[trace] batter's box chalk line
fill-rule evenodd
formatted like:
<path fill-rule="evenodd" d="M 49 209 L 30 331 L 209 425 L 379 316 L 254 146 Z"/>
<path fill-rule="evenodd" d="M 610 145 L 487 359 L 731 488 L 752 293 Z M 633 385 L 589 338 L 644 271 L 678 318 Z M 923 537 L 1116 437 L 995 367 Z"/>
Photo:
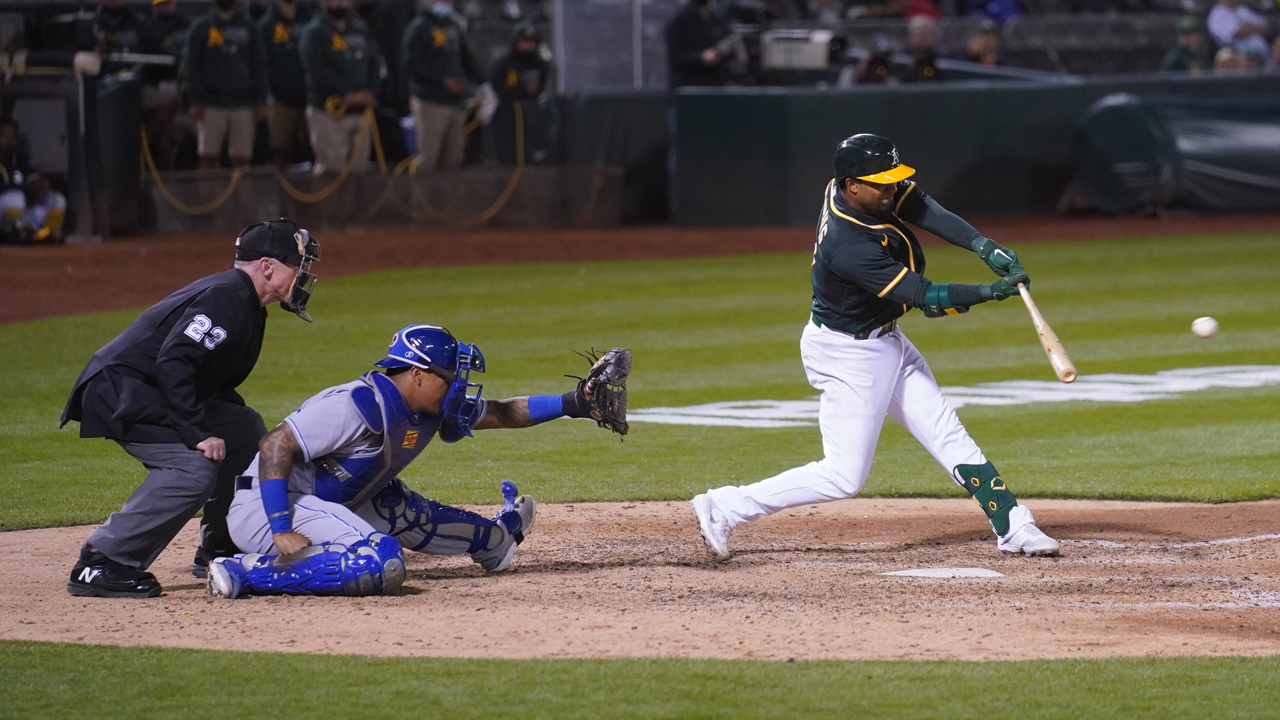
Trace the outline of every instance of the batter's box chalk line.
<path fill-rule="evenodd" d="M 1116 402 L 1138 402 L 1176 398 L 1186 393 L 1215 388 L 1251 388 L 1280 384 L 1280 365 L 1251 365 L 1247 366 L 1216 366 L 1167 370 L 1148 375 L 1113 373 L 1081 376 L 1072 384 L 1049 381 L 1016 380 L 978 384 L 973 386 L 945 386 L 940 389 L 953 407 L 958 409 L 968 405 L 1000 406 L 1073 401 Z M 628 421 L 680 425 L 723 426 L 754 428 L 781 428 L 814 426 L 818 421 L 819 399 L 783 401 L 765 400 L 716 402 L 693 406 L 640 408 L 630 410 Z"/>
<path fill-rule="evenodd" d="M 909 569 L 879 573 L 879 575 L 952 579 L 950 578 L 984 578 L 1005 577 L 1002 573 L 993 570 L 982 568 L 960 568 L 940 567 L 938 568 L 925 568 Z"/>

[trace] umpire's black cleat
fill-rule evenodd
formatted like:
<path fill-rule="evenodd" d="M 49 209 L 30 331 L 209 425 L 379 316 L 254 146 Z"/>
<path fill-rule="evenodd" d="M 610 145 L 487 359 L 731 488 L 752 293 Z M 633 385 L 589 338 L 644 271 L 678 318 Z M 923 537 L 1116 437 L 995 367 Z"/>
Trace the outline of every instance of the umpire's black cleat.
<path fill-rule="evenodd" d="M 219 552 L 209 550 L 202 546 L 199 546 L 193 559 L 191 567 L 191 573 L 195 578 L 206 579 L 209 565 L 214 559 L 221 557 L 231 557 L 235 555 L 237 551 Z"/>
<path fill-rule="evenodd" d="M 98 553 L 90 552 L 82 552 L 80 561 L 73 567 L 67 587 L 68 592 L 74 596 L 116 598 L 142 598 L 159 596 L 163 590 L 153 574 L 111 560 Z"/>

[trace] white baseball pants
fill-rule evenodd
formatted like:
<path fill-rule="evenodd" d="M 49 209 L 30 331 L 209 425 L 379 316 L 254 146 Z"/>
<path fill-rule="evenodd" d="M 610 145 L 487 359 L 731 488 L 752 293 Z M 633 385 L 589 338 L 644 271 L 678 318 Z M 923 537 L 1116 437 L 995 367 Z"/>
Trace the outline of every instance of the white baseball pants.
<path fill-rule="evenodd" d="M 954 471 L 958 464 L 982 465 L 987 460 L 942 394 L 925 359 L 900 329 L 864 341 L 812 322 L 807 324 L 801 338 L 801 356 L 809 383 L 821 392 L 819 418 L 825 458 L 749 485 L 723 487 L 707 491 L 717 510 L 724 514 L 731 528 L 787 508 L 849 498 L 859 494 L 868 475 L 885 415 L 893 417 L 923 445 L 959 486 Z M 1033 520 L 1029 511 L 1020 505 L 1011 510 L 1009 535 Z"/>

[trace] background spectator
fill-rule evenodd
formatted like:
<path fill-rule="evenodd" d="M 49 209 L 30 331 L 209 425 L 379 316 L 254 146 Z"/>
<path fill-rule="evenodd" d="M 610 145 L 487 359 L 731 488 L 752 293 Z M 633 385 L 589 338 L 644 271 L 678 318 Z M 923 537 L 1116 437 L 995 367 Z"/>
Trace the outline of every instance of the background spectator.
<path fill-rule="evenodd" d="M 317 174 L 342 172 L 358 144 L 364 144 L 367 151 L 369 131 L 363 119 L 364 108 L 376 106 L 375 92 L 379 79 L 381 66 L 376 45 L 365 24 L 351 16 L 349 0 L 322 0 L 322 13 L 311 21 L 303 32 L 300 49 L 305 74 L 307 103 L 306 115 L 311 145 L 316 159 L 312 170 Z M 352 169 L 359 171 L 368 167 L 368 152 L 356 158 Z"/>
<path fill-rule="evenodd" d="M 158 51 L 173 57 L 175 63 L 170 66 L 151 66 L 147 75 L 147 83 L 143 88 L 143 103 L 144 123 L 153 157 L 159 169 L 173 169 L 179 143 L 184 129 L 176 123 L 180 97 L 178 84 L 179 67 L 185 52 L 185 47 L 190 21 L 177 10 L 176 0 L 152 0 L 152 16 L 146 24 L 146 32 Z"/>
<path fill-rule="evenodd" d="M 102 0 L 94 19 L 94 32 L 98 51 L 104 53 L 142 53 L 156 49 L 150 39 L 143 21 L 125 5 L 125 0 Z"/>
<path fill-rule="evenodd" d="M 806 6 L 806 13 L 807 19 L 825 23 L 838 23 L 843 20 L 844 10 L 842 0 L 808 0 Z"/>
<path fill-rule="evenodd" d="M 1270 67 L 1274 62 L 1270 54 L 1270 48 L 1265 36 L 1270 34 L 1270 27 L 1263 18 L 1243 4 L 1242 0 L 1219 0 L 1208 15 L 1208 30 L 1220 47 L 1231 47 L 1238 53 L 1246 47 L 1253 47 L 1266 57 L 1266 66 Z"/>
<path fill-rule="evenodd" d="M 495 61 L 488 72 L 488 81 L 499 99 L 499 104 L 486 130 L 487 139 L 486 147 L 492 148 L 493 158 L 500 164 L 510 165 L 516 163 L 515 129 L 513 101 L 521 101 L 527 160 L 538 162 L 547 156 L 545 124 L 537 100 L 547 89 L 551 66 L 541 53 L 541 37 L 529 21 L 517 25 L 510 50 Z"/>
<path fill-rule="evenodd" d="M 1266 66 L 1271 59 L 1269 52 L 1264 52 L 1253 45 L 1247 45 L 1236 51 L 1240 58 L 1241 69 L 1246 70 L 1256 70 L 1261 69 Z"/>
<path fill-rule="evenodd" d="M 665 29 L 668 56 L 670 83 L 671 88 L 686 86 L 716 86 L 725 84 L 726 78 L 724 57 L 718 46 L 730 36 L 727 24 L 712 10 L 709 0 L 689 0 L 688 4 L 668 23 Z"/>
<path fill-rule="evenodd" d="M 906 80 L 910 82 L 929 82 L 937 80 L 936 51 L 936 20 L 928 15 L 916 15 L 908 19 L 908 40 L 912 56 Z"/>
<path fill-rule="evenodd" d="M 1224 47 L 1219 49 L 1215 56 L 1214 63 L 1214 70 L 1221 72 L 1229 72 L 1243 69 L 1243 63 L 1238 53 L 1232 47 Z"/>
<path fill-rule="evenodd" d="M 0 120 L 0 242 L 21 243 L 61 240 L 66 201 L 63 195 L 55 191 L 47 179 L 32 170 L 29 164 L 27 148 L 15 122 L 9 119 Z"/>
<path fill-rule="evenodd" d="M 1200 21 L 1196 18 L 1188 17 L 1180 20 L 1178 24 L 1178 36 L 1177 45 L 1169 50 L 1161 65 L 1161 71 L 1186 71 L 1197 73 L 1211 67 L 1211 61 L 1208 52 L 1207 43 L 1203 34 Z"/>
<path fill-rule="evenodd" d="M 420 168 L 429 170 L 458 167 L 462 164 L 466 145 L 466 115 L 465 104 L 471 90 L 482 81 L 478 65 L 469 48 L 463 29 L 454 18 L 452 1 L 433 0 L 429 7 L 417 15 L 404 34 L 401 48 L 404 73 L 409 79 L 410 102 L 415 124 L 416 149 Z"/>
<path fill-rule="evenodd" d="M 216 0 L 214 9 L 194 23 L 189 32 L 184 74 L 192 117 L 197 121 L 199 168 L 217 168 L 224 143 L 232 167 L 241 167 L 248 164 L 253 152 L 255 124 L 265 117 L 266 89 L 261 45 L 255 28 L 246 16 L 237 9 L 235 0 Z"/>
<path fill-rule="evenodd" d="M 305 158 L 309 146 L 307 137 L 306 106 L 306 83 L 299 47 L 302 31 L 312 18 L 311 11 L 296 0 L 276 0 L 258 23 L 259 36 L 264 44 L 269 94 L 267 112 L 273 164 L 282 169 Z"/>
<path fill-rule="evenodd" d="M 978 31 L 973 35 L 968 44 L 969 60 L 989 67 L 993 67 L 999 64 L 1000 27 L 993 21 L 988 19 L 984 21 Z"/>

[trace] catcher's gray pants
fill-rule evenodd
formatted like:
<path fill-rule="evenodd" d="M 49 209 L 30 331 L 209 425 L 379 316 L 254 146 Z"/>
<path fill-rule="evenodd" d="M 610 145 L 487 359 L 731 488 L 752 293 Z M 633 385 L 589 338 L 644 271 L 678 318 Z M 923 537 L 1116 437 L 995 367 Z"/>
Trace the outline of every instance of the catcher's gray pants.
<path fill-rule="evenodd" d="M 226 442 L 226 457 L 218 465 L 199 452 L 179 443 L 120 443 L 124 450 L 147 467 L 148 475 L 119 510 L 89 536 L 88 544 L 111 560 L 144 570 L 150 566 L 186 523 L 203 505 L 205 513 L 201 528 L 201 545 L 217 554 L 235 553 L 226 525 L 226 514 L 234 495 L 234 478 L 245 470 L 257 451 L 258 442 L 266 432 L 261 416 L 251 408 L 212 400 L 206 407 L 206 418 L 217 436 Z"/>

